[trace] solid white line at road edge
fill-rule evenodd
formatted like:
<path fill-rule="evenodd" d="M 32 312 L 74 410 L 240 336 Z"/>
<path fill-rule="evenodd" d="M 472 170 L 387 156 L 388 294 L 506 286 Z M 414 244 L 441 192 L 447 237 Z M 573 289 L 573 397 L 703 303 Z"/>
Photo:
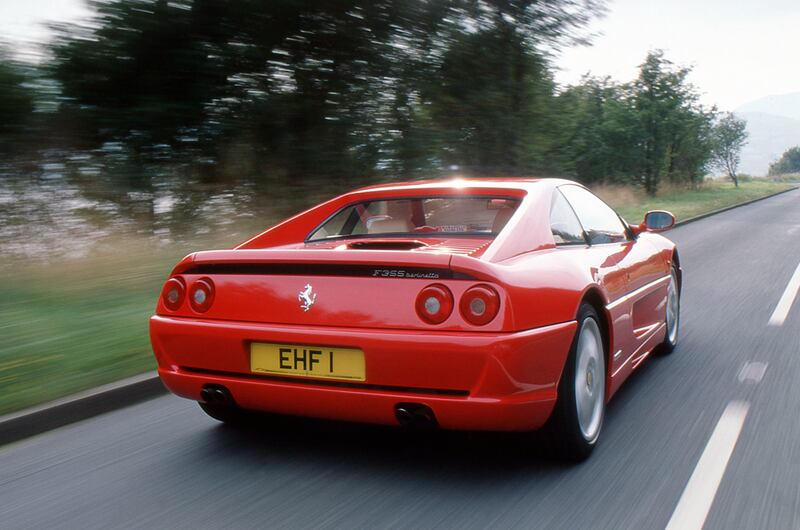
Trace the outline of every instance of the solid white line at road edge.
<path fill-rule="evenodd" d="M 665 530 L 701 530 L 704 524 L 742 429 L 749 407 L 749 402 L 733 401 L 727 406 L 719 420 L 708 442 Z"/>
<path fill-rule="evenodd" d="M 788 284 L 776 307 L 769 320 L 768 324 L 772 326 L 782 326 L 784 323 L 800 288 L 800 264 L 799 264 Z"/>

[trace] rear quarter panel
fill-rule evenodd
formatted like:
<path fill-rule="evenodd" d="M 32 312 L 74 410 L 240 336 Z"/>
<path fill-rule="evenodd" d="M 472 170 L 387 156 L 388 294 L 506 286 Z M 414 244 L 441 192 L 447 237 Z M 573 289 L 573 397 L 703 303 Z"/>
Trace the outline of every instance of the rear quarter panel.
<path fill-rule="evenodd" d="M 503 331 L 519 331 L 574 320 L 581 300 L 588 290 L 593 288 L 599 291 L 607 303 L 606 289 L 596 280 L 602 280 L 593 273 L 591 264 L 586 255 L 590 249 L 583 247 L 582 249 L 566 250 L 553 248 L 524 254 L 497 264 L 486 263 L 455 255 L 451 262 L 451 268 L 457 272 L 468 272 L 480 278 L 493 279 L 504 291 L 508 297 L 507 319 Z M 621 278 L 612 274 L 606 281 L 618 286 Z"/>

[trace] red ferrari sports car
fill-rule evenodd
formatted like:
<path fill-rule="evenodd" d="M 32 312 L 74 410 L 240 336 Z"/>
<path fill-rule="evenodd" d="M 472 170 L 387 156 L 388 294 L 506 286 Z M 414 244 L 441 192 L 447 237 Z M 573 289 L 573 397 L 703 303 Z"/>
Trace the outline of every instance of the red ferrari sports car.
<path fill-rule="evenodd" d="M 585 187 L 563 179 L 445 179 L 380 185 L 349 192 L 288 219 L 231 250 L 197 252 L 182 259 L 166 282 L 149 328 L 161 380 L 175 394 L 198 402 L 210 416 L 226 422 L 240 417 L 243 409 L 351 421 L 471 430 L 532 431 L 547 425 L 566 453 L 580 459 L 589 455 L 600 434 L 606 403 L 635 368 L 653 351 L 671 352 L 678 339 L 681 269 L 676 245 L 653 232 L 671 227 L 675 219 L 669 212 L 649 211 L 641 225 L 631 226 Z"/>

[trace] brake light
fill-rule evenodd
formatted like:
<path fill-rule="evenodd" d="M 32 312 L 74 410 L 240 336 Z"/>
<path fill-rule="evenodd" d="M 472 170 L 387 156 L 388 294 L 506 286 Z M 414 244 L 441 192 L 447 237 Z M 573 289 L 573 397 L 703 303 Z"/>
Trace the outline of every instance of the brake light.
<path fill-rule="evenodd" d="M 425 321 L 432 324 L 438 324 L 445 321 L 450 315 L 454 305 L 453 296 L 449 289 L 445 286 L 440 284 L 434 284 L 424 288 L 417 297 L 415 305 L 418 315 Z"/>
<path fill-rule="evenodd" d="M 214 297 L 214 286 L 212 280 L 209 278 L 201 278 L 192 284 L 189 291 L 189 298 L 190 304 L 194 310 L 201 313 L 207 311 L 213 303 Z"/>
<path fill-rule="evenodd" d="M 470 288 L 462 295 L 459 306 L 461 314 L 465 320 L 474 325 L 485 325 L 494 319 L 498 312 L 500 303 L 499 296 L 495 290 L 488 285 L 481 284 Z"/>
<path fill-rule="evenodd" d="M 174 311 L 178 310 L 183 303 L 185 296 L 185 286 L 182 280 L 177 277 L 173 277 L 166 282 L 162 290 L 162 300 L 164 304 L 169 310 Z"/>

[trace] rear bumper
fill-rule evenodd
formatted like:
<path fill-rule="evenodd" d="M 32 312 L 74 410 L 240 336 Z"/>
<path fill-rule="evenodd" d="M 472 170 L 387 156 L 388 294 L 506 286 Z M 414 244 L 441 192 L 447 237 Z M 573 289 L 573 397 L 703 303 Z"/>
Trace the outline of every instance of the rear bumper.
<path fill-rule="evenodd" d="M 398 403 L 421 403 L 432 409 L 440 426 L 447 429 L 515 431 L 536 429 L 547 421 L 555 404 L 557 386 L 577 324 L 570 322 L 514 333 L 430 332 L 298 326 L 203 320 L 154 316 L 150 322 L 152 343 L 163 382 L 176 395 L 199 401 L 202 388 L 209 384 L 223 385 L 229 390 L 238 405 L 247 409 L 340 420 L 397 425 L 394 409 Z M 249 373 L 249 344 L 255 341 L 360 348 L 365 353 L 366 379 L 364 383 L 349 383 L 286 377 L 271 377 Z"/>

